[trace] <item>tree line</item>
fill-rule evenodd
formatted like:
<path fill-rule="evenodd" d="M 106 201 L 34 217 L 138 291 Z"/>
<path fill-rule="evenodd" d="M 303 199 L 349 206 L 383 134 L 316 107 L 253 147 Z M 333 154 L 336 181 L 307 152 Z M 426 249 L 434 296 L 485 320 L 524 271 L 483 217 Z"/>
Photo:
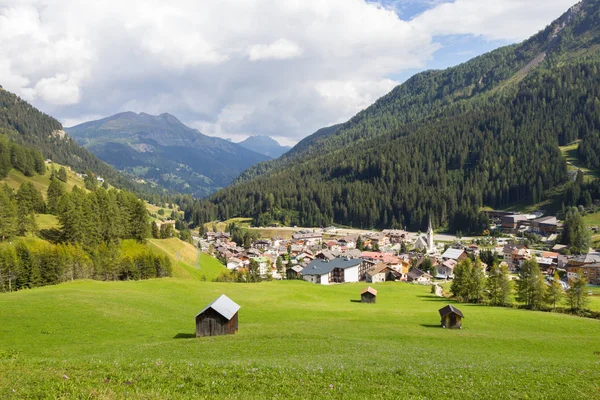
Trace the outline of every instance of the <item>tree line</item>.
<path fill-rule="evenodd" d="M 151 234 L 151 226 L 144 202 L 131 193 L 123 190 L 96 188 L 92 191 L 87 191 L 76 186 L 68 193 L 62 178 L 67 178 L 60 170 L 52 174 L 45 201 L 41 192 L 30 182 L 23 182 L 16 192 L 5 183 L 0 186 L 0 290 L 15 290 L 58 283 L 68 280 L 86 278 L 107 280 L 144 279 L 171 275 L 172 266 L 169 258 L 142 245 Z M 56 214 L 61 228 L 39 231 L 35 216 L 40 213 Z M 122 249 L 122 243 L 129 240 L 140 243 L 142 248 L 132 255 Z M 35 241 L 26 241 L 18 238 L 35 233 L 52 242 L 41 244 Z"/>
<path fill-rule="evenodd" d="M 522 265 L 515 286 L 510 278 L 507 265 L 503 263 L 495 263 L 491 265 L 486 277 L 484 267 L 479 257 L 473 262 L 469 257 L 457 264 L 450 290 L 452 294 L 458 301 L 466 303 L 485 303 L 496 306 L 510 306 L 513 295 L 518 301 L 523 303 L 525 308 L 533 310 L 557 310 L 557 306 L 565 302 L 571 312 L 579 313 L 583 312 L 588 301 L 586 289 L 587 281 L 581 271 L 568 280 L 569 288 L 565 291 L 557 274 L 547 280 L 543 274 L 535 258 L 525 261 Z"/>

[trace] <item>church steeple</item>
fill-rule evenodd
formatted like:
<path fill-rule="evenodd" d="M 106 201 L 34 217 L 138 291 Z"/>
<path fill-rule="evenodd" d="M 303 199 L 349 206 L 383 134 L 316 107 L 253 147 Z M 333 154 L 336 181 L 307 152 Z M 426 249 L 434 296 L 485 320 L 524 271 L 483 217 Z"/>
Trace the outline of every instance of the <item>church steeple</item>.
<path fill-rule="evenodd" d="M 431 217 L 429 217 L 429 226 L 427 232 L 427 248 L 428 252 L 433 252 L 435 249 L 434 241 L 433 237 L 434 233 L 432 228 Z"/>

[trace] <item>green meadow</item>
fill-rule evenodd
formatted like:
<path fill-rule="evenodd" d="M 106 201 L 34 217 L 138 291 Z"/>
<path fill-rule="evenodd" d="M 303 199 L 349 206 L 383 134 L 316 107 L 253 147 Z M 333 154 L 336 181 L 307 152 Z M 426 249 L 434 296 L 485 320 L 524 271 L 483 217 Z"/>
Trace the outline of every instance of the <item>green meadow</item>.
<path fill-rule="evenodd" d="M 449 301 L 431 296 L 428 287 L 397 283 L 378 284 L 377 304 L 355 303 L 364 284 L 322 286 L 296 281 L 251 284 L 217 283 L 170 278 L 145 281 L 110 282 L 82 281 L 0 295 L 0 398 L 134 398 L 153 399 L 176 398 L 511 398 L 600 398 L 600 321 L 567 315 L 473 305 L 458 305 L 466 316 L 462 330 L 440 329 L 438 310 Z M 194 317 L 204 306 L 223 292 L 241 305 L 237 335 L 195 339 Z"/>

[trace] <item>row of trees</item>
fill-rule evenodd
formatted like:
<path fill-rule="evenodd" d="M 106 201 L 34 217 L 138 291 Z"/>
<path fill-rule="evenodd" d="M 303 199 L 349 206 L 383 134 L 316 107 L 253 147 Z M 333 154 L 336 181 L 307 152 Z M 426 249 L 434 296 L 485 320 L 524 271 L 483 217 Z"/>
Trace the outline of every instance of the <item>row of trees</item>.
<path fill-rule="evenodd" d="M 580 270 L 576 277 L 569 280 L 569 289 L 564 290 L 558 275 L 548 280 L 543 275 L 535 258 L 525 261 L 521 267 L 516 287 L 513 287 L 506 264 L 492 264 L 486 277 L 481 262 L 478 258 L 475 262 L 468 258 L 456 265 L 454 272 L 454 278 L 450 289 L 454 297 L 459 301 L 467 303 L 488 303 L 495 306 L 506 306 L 510 304 L 513 295 L 529 309 L 538 310 L 549 308 L 555 309 L 565 298 L 570 309 L 575 312 L 581 312 L 585 307 L 588 301 L 585 289 L 587 282 Z"/>
<path fill-rule="evenodd" d="M 14 142 L 9 142 L 5 134 L 7 131 L 0 129 L 0 179 L 4 178 L 12 168 L 21 172 L 26 176 L 32 176 L 36 174 L 42 174 L 46 171 L 45 162 L 42 153 L 37 149 L 25 147 Z"/>
<path fill-rule="evenodd" d="M 55 284 L 76 279 L 120 280 L 145 279 L 170 276 L 172 271 L 171 260 L 165 255 L 159 254 L 146 247 L 131 255 L 126 254 L 119 244 L 102 244 L 87 252 L 80 244 L 59 243 L 55 245 L 47 243 L 28 243 L 21 241 L 14 244 L 6 244 L 0 247 L 0 291 L 4 292 Z"/>

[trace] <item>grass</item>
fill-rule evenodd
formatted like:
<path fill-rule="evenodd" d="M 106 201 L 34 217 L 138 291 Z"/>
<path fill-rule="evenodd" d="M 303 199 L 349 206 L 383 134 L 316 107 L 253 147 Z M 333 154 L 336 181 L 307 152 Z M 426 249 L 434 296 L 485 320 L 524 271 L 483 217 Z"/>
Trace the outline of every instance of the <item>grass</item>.
<path fill-rule="evenodd" d="M 584 216 L 583 217 L 584 224 L 587 226 L 595 226 L 600 228 L 600 212 L 595 212 L 597 213 L 588 214 Z"/>
<path fill-rule="evenodd" d="M 208 280 L 212 280 L 218 276 L 225 268 L 219 261 L 204 253 L 200 253 L 196 247 L 188 243 L 175 238 L 168 239 L 152 239 L 148 241 L 150 245 L 166 253 L 170 258 L 173 264 L 173 276 L 177 278 L 187 279 Z"/>
<path fill-rule="evenodd" d="M 2 181 L 7 183 L 13 189 L 18 190 L 22 183 L 27 182 L 32 183 L 37 190 L 41 191 L 43 196 L 46 197 L 47 190 L 50 182 L 51 170 L 53 168 L 57 170 L 61 167 L 59 164 L 53 164 L 47 167 L 47 172 L 43 175 L 35 175 L 31 177 L 27 177 L 19 171 L 13 169 L 9 172 L 7 177 Z M 80 178 L 73 172 L 67 168 L 67 181 L 65 185 L 68 192 L 71 191 L 76 184 L 80 188 L 85 188 L 84 183 L 82 178 Z"/>
<path fill-rule="evenodd" d="M 563 155 L 567 162 L 567 166 L 569 170 L 576 170 L 581 169 L 584 173 L 584 180 L 587 182 L 600 178 L 600 171 L 595 170 L 591 170 L 587 168 L 582 164 L 577 155 L 578 147 L 582 140 L 578 140 L 566 146 L 561 146 L 560 149 Z"/>
<path fill-rule="evenodd" d="M 115 282 L 78 281 L 61 285 L 0 295 L 0 398 L 269 398 L 558 398 L 597 398 L 600 393 L 599 321 L 558 314 L 461 304 L 465 317 L 463 330 L 440 329 L 438 310 L 448 302 L 430 295 L 429 288 L 404 284 L 378 284 L 377 304 L 354 303 L 365 284 L 351 284 L 326 287 L 298 281 L 243 284 L 202 282 L 173 279 Z M 239 334 L 195 340 L 194 315 L 222 292 L 241 304 Z"/>
<path fill-rule="evenodd" d="M 227 225 L 234 222 L 241 227 L 248 228 L 250 227 L 253 218 L 232 218 L 225 221 L 216 221 L 205 223 L 205 229 L 212 231 L 214 226 L 216 225 L 217 231 L 221 232 L 225 231 Z"/>
<path fill-rule="evenodd" d="M 35 216 L 35 220 L 40 230 L 51 229 L 58 229 L 60 224 L 59 223 L 58 219 L 55 215 L 45 214 L 36 214 Z"/>

